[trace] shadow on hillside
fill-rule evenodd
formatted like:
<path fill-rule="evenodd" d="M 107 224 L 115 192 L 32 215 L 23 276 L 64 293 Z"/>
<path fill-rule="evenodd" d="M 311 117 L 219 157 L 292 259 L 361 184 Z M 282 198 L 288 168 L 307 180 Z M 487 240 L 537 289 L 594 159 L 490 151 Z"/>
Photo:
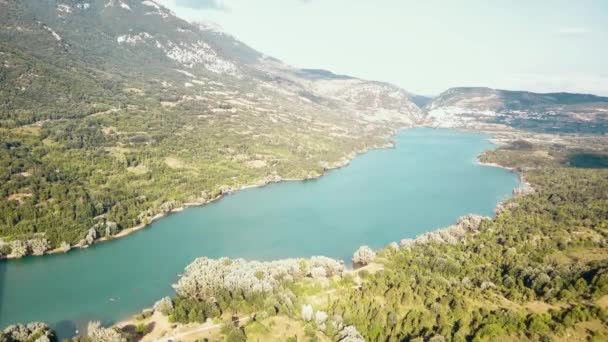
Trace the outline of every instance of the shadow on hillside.
<path fill-rule="evenodd" d="M 143 331 L 138 331 L 138 329 L 135 325 L 131 324 L 125 326 L 121 328 L 121 332 L 125 335 L 128 336 L 129 341 L 141 341 L 145 335 L 153 331 L 155 326 L 155 322 L 151 322 L 143 327 Z"/>
<path fill-rule="evenodd" d="M 571 166 L 581 168 L 608 168 L 608 154 L 586 153 L 575 153 L 568 156 L 568 164 Z"/>

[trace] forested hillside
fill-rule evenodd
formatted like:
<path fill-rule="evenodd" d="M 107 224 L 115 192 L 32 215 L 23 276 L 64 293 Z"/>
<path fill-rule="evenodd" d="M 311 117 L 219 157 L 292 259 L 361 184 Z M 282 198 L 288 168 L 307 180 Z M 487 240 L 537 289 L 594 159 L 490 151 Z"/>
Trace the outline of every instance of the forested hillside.
<path fill-rule="evenodd" d="M 469 233 L 455 227 L 414 240 L 407 240 L 374 253 L 362 247 L 352 260 L 367 266 L 349 273 L 330 260 L 288 260 L 266 263 L 201 258 L 192 263 L 176 286 L 176 297 L 162 299 L 154 308 L 173 323 L 204 322 L 207 318 L 228 319 L 232 316 L 253 317 L 242 324 L 227 323 L 223 331 L 228 341 L 259 340 L 278 340 L 277 335 L 291 340 L 330 341 L 606 341 L 608 333 L 608 171 L 599 164 L 580 167 L 569 166 L 571 160 L 582 154 L 605 158 L 606 148 L 587 150 L 550 144 L 538 145 L 520 140 L 484 155 L 482 160 L 520 169 L 534 190 L 502 203 L 495 219 L 461 221 Z M 150 323 L 149 313 L 134 319 L 143 327 Z M 125 336 L 130 336 L 128 326 L 119 326 Z M 153 328 L 137 336 L 157 333 Z"/>
<path fill-rule="evenodd" d="M 18 257 L 27 254 L 42 254 L 53 248 L 89 244 L 102 237 L 111 237 L 128 228 L 147 224 L 152 218 L 190 202 L 205 202 L 243 185 L 262 184 L 288 178 L 317 177 L 329 168 L 343 164 L 356 152 L 383 145 L 396 128 L 411 125 L 420 117 L 420 111 L 410 100 L 410 94 L 392 85 L 347 77 L 318 79 L 251 49 L 231 36 L 177 18 L 167 9 L 152 1 L 102 0 L 27 1 L 3 0 L 0 6 L 0 208 L 0 254 Z"/>
<path fill-rule="evenodd" d="M 608 313 L 605 308 L 608 291 L 608 254 L 606 250 L 608 203 L 608 173 L 602 170 L 550 169 L 528 173 L 528 178 L 538 192 L 514 201 L 496 219 L 482 222 L 481 233 L 458 244 L 433 243 L 414 246 L 395 253 L 387 253 L 384 270 L 368 277 L 362 290 L 348 291 L 330 305 L 330 312 L 342 315 L 346 321 L 354 324 L 368 341 L 415 339 L 437 341 L 558 340 L 605 340 L 608 336 Z"/>

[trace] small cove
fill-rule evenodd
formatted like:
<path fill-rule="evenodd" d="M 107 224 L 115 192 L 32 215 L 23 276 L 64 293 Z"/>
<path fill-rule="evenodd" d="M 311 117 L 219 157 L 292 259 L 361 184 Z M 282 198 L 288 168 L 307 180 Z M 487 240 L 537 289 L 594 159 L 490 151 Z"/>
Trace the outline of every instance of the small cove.
<path fill-rule="evenodd" d="M 452 224 L 460 216 L 470 213 L 491 215 L 497 203 L 510 195 L 519 182 L 516 174 L 504 169 L 476 164 L 476 157 L 485 150 L 493 148 L 485 135 L 457 131 L 416 128 L 399 132 L 396 137 L 397 148 L 371 151 L 354 159 L 350 165 L 314 180 L 287 182 L 243 190 L 205 206 L 191 208 L 156 221 L 150 227 L 121 239 L 65 254 L 0 262 L 0 328 L 15 322 L 48 321 L 63 334 L 74 332 L 75 326 L 92 319 L 109 323 L 123 318 L 153 304 L 156 299 L 173 294 L 171 286 L 188 263 L 200 255 L 215 258 L 222 256 L 264 260 L 321 255 L 348 260 L 355 249 L 364 244 L 376 248 Z"/>

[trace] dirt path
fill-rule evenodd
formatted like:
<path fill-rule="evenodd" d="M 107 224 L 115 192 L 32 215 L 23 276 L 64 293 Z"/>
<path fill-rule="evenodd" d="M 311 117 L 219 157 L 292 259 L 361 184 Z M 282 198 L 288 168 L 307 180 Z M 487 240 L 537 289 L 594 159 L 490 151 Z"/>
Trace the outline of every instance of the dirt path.
<path fill-rule="evenodd" d="M 194 328 L 174 335 L 166 336 L 154 340 L 154 342 L 173 342 L 178 341 L 183 338 L 196 334 L 220 328 L 224 323 L 217 323 L 212 325 L 208 326 Z M 243 317 L 238 320 L 239 324 L 246 323 L 249 319 L 249 317 Z"/>

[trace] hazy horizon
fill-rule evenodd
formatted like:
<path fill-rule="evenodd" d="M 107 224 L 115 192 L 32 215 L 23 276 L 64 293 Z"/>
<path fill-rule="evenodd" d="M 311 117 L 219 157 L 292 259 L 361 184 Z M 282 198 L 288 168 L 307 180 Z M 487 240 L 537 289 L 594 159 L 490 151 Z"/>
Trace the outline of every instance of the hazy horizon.
<path fill-rule="evenodd" d="M 501 89 L 541 92 L 577 92 L 608 96 L 608 69 L 605 62 L 608 56 L 608 2 L 596 1 L 513 1 L 508 4 L 473 0 L 458 3 L 382 0 L 373 2 L 362 0 L 260 0 L 256 2 L 241 0 L 157 0 L 186 20 L 215 23 L 255 49 L 298 67 L 330 70 L 335 73 L 394 83 L 416 94 L 437 95 L 450 87 L 469 86 L 482 86 Z"/>

